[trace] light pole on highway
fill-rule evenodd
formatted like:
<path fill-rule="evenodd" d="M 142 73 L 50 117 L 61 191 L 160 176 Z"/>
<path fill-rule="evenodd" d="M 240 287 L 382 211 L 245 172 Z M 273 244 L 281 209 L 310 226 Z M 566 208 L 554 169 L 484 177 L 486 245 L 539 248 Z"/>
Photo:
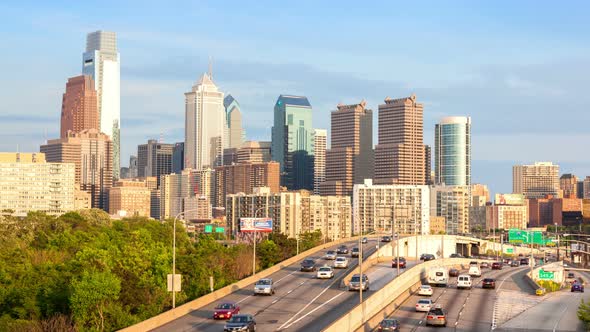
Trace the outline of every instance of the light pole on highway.
<path fill-rule="evenodd" d="M 256 274 L 256 248 L 257 232 L 256 228 L 254 228 L 253 247 L 253 259 L 252 263 L 253 269 L 252 275 Z M 268 205 L 259 208 L 255 210 L 254 217 L 255 219 L 261 209 L 266 209 L 279 207 L 280 209 L 280 205 Z M 265 213 L 266 217 L 264 218 L 268 218 L 268 213 L 269 212 Z M 298 245 L 299 243 L 297 238 L 297 240 L 297 252 L 298 250 Z"/>
<path fill-rule="evenodd" d="M 193 212 L 198 210 L 200 209 L 191 209 L 180 212 L 176 215 L 174 219 L 173 226 L 173 251 L 172 274 L 172 278 L 171 282 L 172 286 L 172 307 L 175 308 L 175 295 L 176 291 L 175 286 L 175 274 L 176 242 L 176 225 L 178 218 L 188 212 Z"/>

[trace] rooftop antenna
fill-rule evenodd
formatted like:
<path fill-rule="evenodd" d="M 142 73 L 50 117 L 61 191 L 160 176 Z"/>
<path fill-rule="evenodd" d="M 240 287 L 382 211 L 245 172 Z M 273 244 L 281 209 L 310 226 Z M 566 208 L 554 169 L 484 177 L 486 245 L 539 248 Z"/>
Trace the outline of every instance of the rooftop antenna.
<path fill-rule="evenodd" d="M 208 71 L 209 77 L 212 81 L 212 58 L 213 57 L 209 56 L 209 66 Z"/>

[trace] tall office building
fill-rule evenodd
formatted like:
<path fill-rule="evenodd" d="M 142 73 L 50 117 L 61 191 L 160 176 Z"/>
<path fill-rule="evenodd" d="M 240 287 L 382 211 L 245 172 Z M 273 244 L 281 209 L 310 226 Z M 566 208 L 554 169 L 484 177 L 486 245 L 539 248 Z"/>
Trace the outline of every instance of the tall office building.
<path fill-rule="evenodd" d="M 548 195 L 555 197 L 557 197 L 559 193 L 559 181 L 558 177 L 559 171 L 559 166 L 555 165 L 550 162 L 535 162 L 535 165 L 517 165 L 513 166 L 513 193 L 524 194 L 527 199 L 534 198 L 543 198 Z"/>
<path fill-rule="evenodd" d="M 469 231 L 469 217 L 470 195 L 469 186 L 454 186 L 436 185 L 430 187 L 430 200 L 432 215 L 445 218 L 445 222 L 446 234 L 456 235 L 470 232 Z"/>
<path fill-rule="evenodd" d="M 471 117 L 455 116 L 457 117 L 445 117 L 439 123 L 435 125 L 435 183 L 453 186 L 457 185 L 468 186 L 471 184 Z"/>
<path fill-rule="evenodd" d="M 75 165 L 71 163 L 50 163 L 45 161 L 44 153 L 20 153 L 0 153 L 0 211 L 11 210 L 15 216 L 26 216 L 28 212 L 39 211 L 54 215 L 59 215 L 75 209 Z"/>
<path fill-rule="evenodd" d="M 156 140 L 151 139 L 145 144 L 138 145 L 137 159 L 138 167 L 138 177 L 145 177 L 152 176 L 157 177 L 159 183 L 160 176 L 163 175 L 172 173 L 172 164 L 174 144 L 161 143 Z"/>
<path fill-rule="evenodd" d="M 174 144 L 172 162 L 172 172 L 175 173 L 180 173 L 184 168 L 184 142 L 178 142 Z"/>
<path fill-rule="evenodd" d="M 117 49 L 116 35 L 114 32 L 100 31 L 88 33 L 86 43 L 86 50 L 83 56 L 83 74 L 91 76 L 94 81 L 95 88 L 97 92 L 97 102 L 99 117 L 99 131 L 104 133 L 111 138 L 113 147 L 112 166 L 113 178 L 118 180 L 120 168 L 120 127 L 121 123 L 120 118 L 120 55 Z"/>
<path fill-rule="evenodd" d="M 85 191 L 91 194 L 91 204 L 93 208 L 98 208 L 108 211 L 108 190 L 111 188 L 113 180 L 112 158 L 113 154 L 113 144 L 109 136 L 94 129 L 89 129 L 77 133 L 69 132 L 65 138 L 50 140 L 44 145 L 40 147 L 41 152 L 45 153 L 47 161 L 51 162 L 66 163 L 71 163 L 75 164 L 75 175 L 76 183 L 80 185 L 80 190 Z"/>
<path fill-rule="evenodd" d="M 272 193 L 279 192 L 280 188 L 280 183 L 279 164 L 276 162 L 268 162 L 266 163 L 246 163 L 223 166 L 215 168 L 215 178 L 216 198 L 214 202 L 215 206 L 224 206 L 225 202 L 225 197 L 230 194 L 234 194 L 242 192 L 248 194 L 252 193 L 255 187 L 269 187 Z"/>
<path fill-rule="evenodd" d="M 345 105 L 339 104 L 336 110 L 331 113 L 331 148 L 326 153 L 326 182 L 322 186 L 322 195 L 352 195 L 353 185 L 363 183 L 365 179 L 373 178 L 373 155 L 372 132 L 372 110 L 365 108 L 366 104 L 364 100 L 357 104 Z"/>
<path fill-rule="evenodd" d="M 366 179 L 363 184 L 355 184 L 353 191 L 353 229 L 357 235 L 362 229 L 363 233 L 375 230 L 390 234 L 393 232 L 406 235 L 415 234 L 429 234 L 430 203 L 429 188 L 425 185 L 374 185 L 371 179 Z"/>
<path fill-rule="evenodd" d="M 265 163 L 271 161 L 271 142 L 265 141 L 246 141 L 236 152 L 236 163 Z"/>
<path fill-rule="evenodd" d="M 129 171 L 128 176 L 130 178 L 134 178 L 138 177 L 138 161 L 137 156 L 132 155 L 130 156 L 129 167 Z"/>
<path fill-rule="evenodd" d="M 425 182 L 427 185 L 431 185 L 434 183 L 432 173 L 432 159 L 431 148 L 429 145 L 425 145 Z"/>
<path fill-rule="evenodd" d="M 61 122 L 60 137 L 62 138 L 66 137 L 68 131 L 79 132 L 86 129 L 99 129 L 99 119 L 97 95 L 92 77 L 84 75 L 69 78 L 66 84 L 66 90 L 62 98 Z"/>
<path fill-rule="evenodd" d="M 590 176 L 586 176 L 582 182 L 582 198 L 585 199 L 590 199 Z"/>
<path fill-rule="evenodd" d="M 241 109 L 239 103 L 235 100 L 233 96 L 227 95 L 224 99 L 224 105 L 226 117 L 227 126 L 228 130 L 228 137 L 227 135 L 228 142 L 227 146 L 230 148 L 239 148 L 242 146 L 244 139 L 244 132 L 242 122 L 242 116 Z"/>
<path fill-rule="evenodd" d="M 378 144 L 375 148 L 375 184 L 398 184 L 421 185 L 426 184 L 425 147 L 423 140 L 423 105 L 415 100 L 417 96 L 413 94 L 409 97 L 398 99 L 385 98 L 385 104 L 379 105 L 378 132 Z"/>
<path fill-rule="evenodd" d="M 302 96 L 280 95 L 274 107 L 274 124 L 272 128 L 272 159 L 280 163 L 281 179 L 281 185 L 293 190 L 302 189 L 313 190 L 313 173 L 314 169 L 313 160 L 314 156 L 313 143 L 312 107 L 307 98 Z"/>
<path fill-rule="evenodd" d="M 223 151 L 227 146 L 225 135 L 227 131 L 225 109 L 223 105 L 224 95 L 213 82 L 210 74 L 203 74 L 199 81 L 193 86 L 190 92 L 185 93 L 185 105 L 186 109 L 185 118 L 185 163 L 184 167 L 199 170 L 223 165 Z"/>
<path fill-rule="evenodd" d="M 564 191 L 563 192 L 563 197 L 566 198 L 578 198 L 577 188 L 578 186 L 578 179 L 575 175 L 571 174 L 564 174 L 560 177 L 559 181 L 560 185 L 560 190 Z"/>
<path fill-rule="evenodd" d="M 314 194 L 320 194 L 320 184 L 325 181 L 326 175 L 326 158 L 327 136 L 327 131 L 324 129 L 314 129 Z"/>

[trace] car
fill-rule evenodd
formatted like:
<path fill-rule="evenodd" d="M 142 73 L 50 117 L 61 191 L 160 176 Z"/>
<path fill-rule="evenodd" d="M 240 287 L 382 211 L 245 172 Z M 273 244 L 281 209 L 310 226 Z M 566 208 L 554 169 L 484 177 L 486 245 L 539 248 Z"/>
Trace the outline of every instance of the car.
<path fill-rule="evenodd" d="M 381 242 L 391 242 L 392 240 L 393 239 L 389 236 L 384 236 L 381 238 Z"/>
<path fill-rule="evenodd" d="M 459 274 L 460 273 L 458 269 L 454 268 L 450 268 L 452 269 L 449 269 L 449 273 L 448 273 L 450 277 L 457 277 Z"/>
<path fill-rule="evenodd" d="M 503 266 L 503 263 L 501 262 L 493 262 L 491 266 L 491 269 L 494 270 L 502 270 Z"/>
<path fill-rule="evenodd" d="M 453 258 L 463 258 L 465 257 L 458 253 L 454 253 L 452 254 L 448 257 Z"/>
<path fill-rule="evenodd" d="M 518 267 L 520 266 L 520 262 L 516 260 L 512 260 L 510 263 L 510 266 L 513 267 Z"/>
<path fill-rule="evenodd" d="M 491 278 L 484 278 L 482 281 L 482 288 L 488 288 L 495 289 L 495 279 Z"/>
<path fill-rule="evenodd" d="M 576 278 L 574 273 L 572 272 L 568 272 L 566 279 L 566 282 L 573 283 L 576 281 Z"/>
<path fill-rule="evenodd" d="M 480 277 L 481 275 L 481 269 L 477 266 L 470 266 L 468 273 L 470 276 L 475 277 Z"/>
<path fill-rule="evenodd" d="M 470 268 L 472 266 L 479 266 L 478 262 L 476 261 L 471 261 L 469 264 Z"/>
<path fill-rule="evenodd" d="M 316 278 L 321 279 L 332 279 L 334 276 L 334 272 L 331 266 L 323 266 L 319 268 L 316 274 Z"/>
<path fill-rule="evenodd" d="M 399 331 L 400 327 L 400 322 L 396 319 L 387 318 L 382 320 L 379 324 L 377 328 L 377 331 Z"/>
<path fill-rule="evenodd" d="M 358 247 L 354 247 L 353 249 L 352 247 L 351 253 L 351 257 L 356 258 L 358 258 L 360 253 L 360 251 Z"/>
<path fill-rule="evenodd" d="M 446 316 L 446 311 L 442 309 L 439 305 L 438 305 L 429 310 L 426 317 L 426 325 L 434 325 L 446 327 L 447 323 Z"/>
<path fill-rule="evenodd" d="M 432 307 L 433 303 L 431 299 L 419 299 L 415 306 L 415 311 L 420 312 L 429 312 Z"/>
<path fill-rule="evenodd" d="M 480 268 L 489 268 L 490 266 L 487 262 L 483 262 L 480 264 Z"/>
<path fill-rule="evenodd" d="M 363 237 L 361 241 L 364 245 L 365 244 L 369 242 L 368 241 L 367 237 Z"/>
<path fill-rule="evenodd" d="M 433 288 L 429 285 L 421 285 L 418 291 L 418 295 L 428 296 L 432 296 L 433 294 Z"/>
<path fill-rule="evenodd" d="M 423 256 L 421 258 L 424 262 L 432 260 L 434 260 L 437 258 L 432 254 L 423 254 Z"/>
<path fill-rule="evenodd" d="M 218 304 L 214 309 L 213 319 L 229 319 L 234 315 L 235 315 L 239 314 L 240 310 L 240 308 L 236 303 L 232 302 L 225 302 Z"/>
<path fill-rule="evenodd" d="M 301 266 L 301 271 L 309 271 L 313 272 L 316 271 L 315 261 L 312 259 L 306 259 L 302 261 Z"/>
<path fill-rule="evenodd" d="M 571 291 L 572 292 L 580 292 L 584 293 L 584 285 L 579 282 L 575 282 L 572 284 Z"/>
<path fill-rule="evenodd" d="M 348 260 L 347 258 L 342 256 L 338 256 L 334 262 L 334 268 L 347 268 L 348 266 Z"/>
<path fill-rule="evenodd" d="M 336 251 L 332 250 L 328 250 L 324 256 L 324 259 L 327 260 L 332 260 L 336 259 L 337 254 Z"/>
<path fill-rule="evenodd" d="M 226 323 L 224 327 L 224 332 L 243 331 L 247 331 L 252 332 L 256 331 L 256 324 L 255 320 L 253 316 L 249 314 L 239 314 L 231 317 Z"/>
<path fill-rule="evenodd" d="M 348 287 L 349 291 L 358 290 L 362 289 L 364 291 L 368 291 L 370 287 L 369 277 L 365 274 L 361 275 L 363 276 L 362 281 L 362 285 L 361 283 L 361 279 L 360 274 L 354 274 L 351 279 Z"/>
<path fill-rule="evenodd" d="M 397 258 L 392 259 L 392 268 L 394 268 L 398 266 L 398 264 L 400 268 L 406 268 L 406 259 L 403 257 L 399 257 L 399 263 Z"/>
<path fill-rule="evenodd" d="M 258 280 L 254 285 L 254 295 L 262 294 L 269 295 L 273 295 L 275 292 L 274 284 L 272 279 L 270 278 L 265 278 Z"/>
<path fill-rule="evenodd" d="M 466 275 L 462 274 L 464 275 L 459 275 L 457 278 L 457 289 L 461 289 L 465 288 L 470 289 L 472 288 L 472 282 L 471 277 L 470 275 Z"/>
<path fill-rule="evenodd" d="M 337 250 L 337 254 L 348 254 L 349 252 L 349 251 L 346 245 L 343 245 L 339 246 Z"/>
<path fill-rule="evenodd" d="M 520 261 L 520 265 L 529 265 L 529 258 L 521 258 Z"/>

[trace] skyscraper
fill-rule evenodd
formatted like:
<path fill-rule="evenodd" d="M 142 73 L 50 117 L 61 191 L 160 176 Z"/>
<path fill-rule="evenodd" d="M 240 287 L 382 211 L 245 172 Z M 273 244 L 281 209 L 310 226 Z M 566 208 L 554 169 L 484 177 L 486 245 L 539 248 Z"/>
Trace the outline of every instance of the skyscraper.
<path fill-rule="evenodd" d="M 99 117 L 97 99 L 97 92 L 96 92 L 93 79 L 87 75 L 83 75 L 70 78 L 66 84 L 66 89 L 62 99 L 61 123 L 60 138 L 66 137 L 68 131 L 79 132 L 86 129 L 99 129 Z"/>
<path fill-rule="evenodd" d="M 83 74 L 91 76 L 94 82 L 97 93 L 97 102 L 99 117 L 99 131 L 111 137 L 113 148 L 112 162 L 113 178 L 119 180 L 120 162 L 120 56 L 117 50 L 116 36 L 115 32 L 99 31 L 88 33 L 86 43 L 86 50 L 83 56 Z"/>
<path fill-rule="evenodd" d="M 184 167 L 199 170 L 223 165 L 223 150 L 228 146 L 225 138 L 227 129 L 225 111 L 223 104 L 224 95 L 213 82 L 210 74 L 203 74 L 199 81 L 193 86 L 190 92 L 185 93 L 186 116 L 185 117 L 185 163 Z"/>
<path fill-rule="evenodd" d="M 536 198 L 543 198 L 548 195 L 555 197 L 557 197 L 559 192 L 559 181 L 558 177 L 559 171 L 559 166 L 555 165 L 550 162 L 535 162 L 535 165 L 517 165 L 513 166 L 513 193 L 524 194 L 527 199 Z"/>
<path fill-rule="evenodd" d="M 560 188 L 563 192 L 563 197 L 566 198 L 578 198 L 578 194 L 577 190 L 578 184 L 578 179 L 575 175 L 571 174 L 567 173 L 569 174 L 563 174 L 560 178 L 559 180 L 560 184 Z"/>
<path fill-rule="evenodd" d="M 373 155 L 372 132 L 372 110 L 365 108 L 366 103 L 364 100 L 357 104 L 345 105 L 339 104 L 336 110 L 331 113 L 331 147 L 326 153 L 326 182 L 323 186 L 322 195 L 352 195 L 353 184 L 362 184 L 364 180 L 373 178 Z"/>
<path fill-rule="evenodd" d="M 471 183 L 471 117 L 456 116 L 458 117 L 445 117 L 439 123 L 435 125 L 435 180 L 437 184 L 469 186 Z"/>
<path fill-rule="evenodd" d="M 184 168 L 184 142 L 176 142 L 173 149 L 172 166 L 172 172 L 175 173 L 179 174 Z"/>
<path fill-rule="evenodd" d="M 147 144 L 138 145 L 137 164 L 138 162 L 138 177 L 147 177 L 152 176 L 157 177 L 158 185 L 161 177 L 159 176 L 172 173 L 172 162 L 174 145 L 159 142 L 153 139 L 149 139 Z"/>
<path fill-rule="evenodd" d="M 244 132 L 242 124 L 242 116 L 241 109 L 239 103 L 235 100 L 233 96 L 227 95 L 224 99 L 224 108 L 225 108 L 228 133 L 227 140 L 228 138 L 228 143 L 227 147 L 232 148 L 239 148 L 242 146 L 244 139 Z"/>
<path fill-rule="evenodd" d="M 236 152 L 237 156 L 236 163 L 265 163 L 271 161 L 271 142 L 265 141 L 246 141 Z"/>
<path fill-rule="evenodd" d="M 320 194 L 320 184 L 325 181 L 326 165 L 326 158 L 327 136 L 327 131 L 324 129 L 314 129 L 314 194 Z"/>
<path fill-rule="evenodd" d="M 375 184 L 399 184 L 422 185 L 426 183 L 425 148 L 423 141 L 423 105 L 415 100 L 417 96 L 413 94 L 409 97 L 397 99 L 385 98 L 385 104 L 379 105 L 378 132 L 378 144 L 375 149 Z"/>
<path fill-rule="evenodd" d="M 303 96 L 280 95 L 278 98 L 274 108 L 274 124 L 272 128 L 272 159 L 280 163 L 281 180 L 281 184 L 292 190 L 304 189 L 313 190 L 313 160 L 314 156 L 313 143 L 312 107 L 307 98 Z"/>

